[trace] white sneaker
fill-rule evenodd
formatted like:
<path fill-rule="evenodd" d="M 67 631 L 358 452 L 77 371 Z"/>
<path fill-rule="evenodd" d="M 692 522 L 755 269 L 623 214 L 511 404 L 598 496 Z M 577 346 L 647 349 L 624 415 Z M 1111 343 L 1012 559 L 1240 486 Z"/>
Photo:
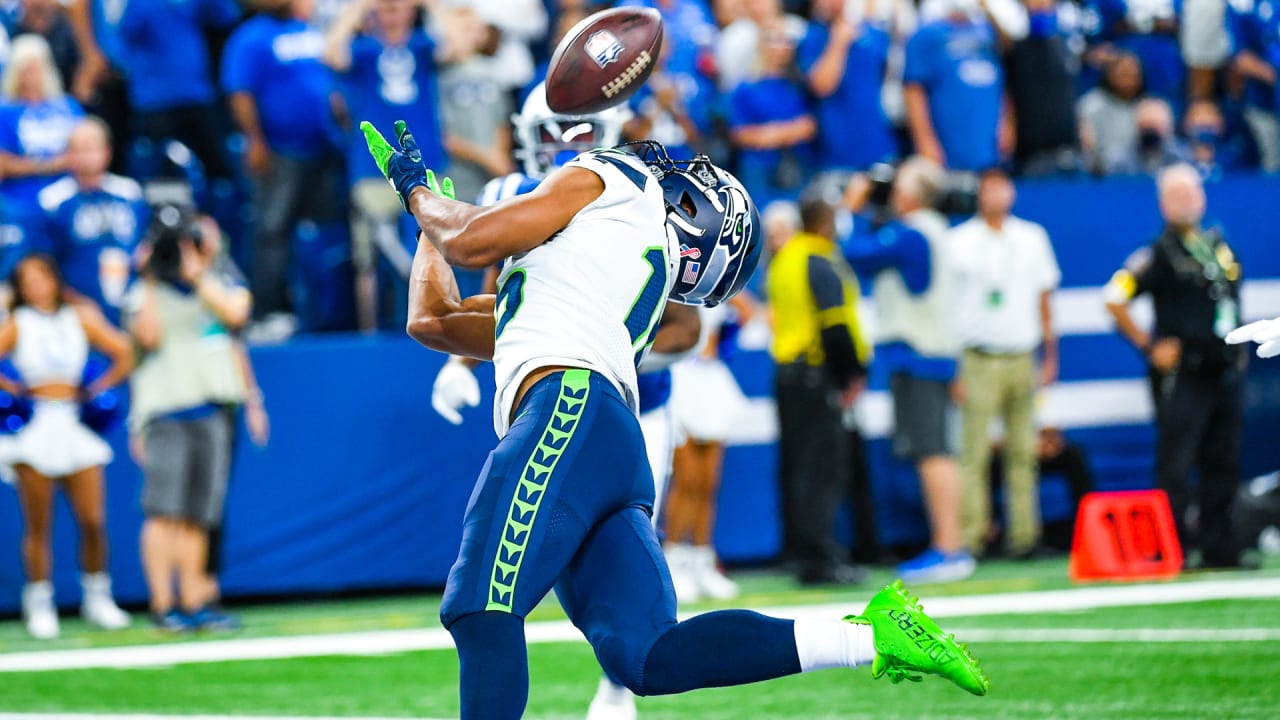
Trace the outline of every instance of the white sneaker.
<path fill-rule="evenodd" d="M 678 604 L 687 604 L 697 602 L 701 597 L 700 587 L 693 564 L 693 548 L 685 543 L 667 545 L 664 549 L 664 553 L 667 559 Z"/>
<path fill-rule="evenodd" d="M 711 546 L 700 546 L 692 548 L 694 573 L 699 589 L 704 596 L 719 601 L 729 600 L 738 596 L 740 591 L 736 584 L 720 572 L 714 550 Z"/>
<path fill-rule="evenodd" d="M 637 716 L 635 697 L 627 688 L 615 685 L 607 678 L 601 678 L 597 692 L 589 707 L 586 720 L 636 720 Z"/>
<path fill-rule="evenodd" d="M 83 599 L 80 614 L 89 625 L 105 630 L 119 630 L 128 627 L 131 621 L 130 616 L 116 605 L 112 597 L 110 577 L 104 573 L 82 574 Z"/>
<path fill-rule="evenodd" d="M 22 605 L 23 615 L 28 633 L 35 639 L 43 640 L 57 638 L 60 633 L 59 619 L 53 601 L 53 587 L 49 581 L 42 581 L 24 585 L 22 597 Z"/>

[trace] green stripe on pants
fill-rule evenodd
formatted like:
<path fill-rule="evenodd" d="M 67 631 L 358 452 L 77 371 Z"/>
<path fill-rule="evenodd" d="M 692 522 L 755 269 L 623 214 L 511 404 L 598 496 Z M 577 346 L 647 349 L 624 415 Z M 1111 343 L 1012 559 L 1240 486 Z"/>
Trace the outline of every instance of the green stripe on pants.
<path fill-rule="evenodd" d="M 590 371 L 578 369 L 563 372 L 560 381 L 560 391 L 551 417 L 521 473 L 509 510 L 495 559 L 486 610 L 511 612 L 519 573 L 548 484 L 581 419 L 589 394 Z"/>

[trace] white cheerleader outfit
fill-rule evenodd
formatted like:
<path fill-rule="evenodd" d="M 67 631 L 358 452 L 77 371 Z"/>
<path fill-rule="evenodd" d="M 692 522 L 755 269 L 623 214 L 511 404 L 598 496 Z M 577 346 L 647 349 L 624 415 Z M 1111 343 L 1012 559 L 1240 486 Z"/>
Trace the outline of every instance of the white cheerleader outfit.
<path fill-rule="evenodd" d="M 672 365 L 672 405 L 677 425 L 686 437 L 699 442 L 725 442 L 748 410 L 748 401 L 727 366 L 718 356 L 708 357 L 707 352 L 711 334 L 719 330 L 726 321 L 727 309 L 724 305 L 701 310 L 702 336 L 699 353 Z"/>
<path fill-rule="evenodd" d="M 74 400 L 50 400 L 34 398 L 31 419 L 16 434 L 0 436 L 0 464 L 7 468 L 26 464 L 48 478 L 61 478 L 92 467 L 105 465 L 112 460 L 113 454 L 108 444 L 80 421 L 80 404 Z M 87 335 L 74 308 L 65 305 L 55 313 L 48 314 L 29 307 L 20 307 L 14 313 L 17 330 L 17 339 L 12 361 L 26 387 L 35 387 L 52 382 L 80 386 L 89 350 Z"/>

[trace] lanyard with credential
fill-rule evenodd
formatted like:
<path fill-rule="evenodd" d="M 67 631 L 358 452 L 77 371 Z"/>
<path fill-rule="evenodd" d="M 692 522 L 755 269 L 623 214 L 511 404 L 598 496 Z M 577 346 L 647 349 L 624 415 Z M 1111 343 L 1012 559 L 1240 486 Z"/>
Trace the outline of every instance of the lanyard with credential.
<path fill-rule="evenodd" d="M 1219 337 L 1224 337 L 1238 325 L 1238 311 L 1235 301 L 1228 294 L 1229 270 L 1224 265 L 1214 247 L 1205 238 L 1203 233 L 1190 233 L 1182 242 L 1189 253 L 1201 266 L 1203 275 L 1209 283 L 1209 297 L 1216 303 L 1215 312 L 1214 333 Z"/>

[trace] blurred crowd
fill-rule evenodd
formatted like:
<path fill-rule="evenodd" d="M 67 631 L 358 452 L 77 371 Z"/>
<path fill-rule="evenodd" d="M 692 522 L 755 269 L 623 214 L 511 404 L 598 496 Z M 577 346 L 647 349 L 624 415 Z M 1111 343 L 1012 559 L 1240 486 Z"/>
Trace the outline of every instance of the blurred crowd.
<path fill-rule="evenodd" d="M 677 156 L 703 151 L 739 174 L 762 208 L 775 200 L 795 200 L 812 182 L 843 182 L 849 174 L 917 153 L 947 168 L 959 209 L 972 210 L 978 172 L 997 166 L 1023 177 L 1148 174 L 1175 162 L 1191 162 L 1207 181 L 1235 172 L 1280 169 L 1280 124 L 1276 119 L 1276 68 L 1280 61 L 1279 19 L 1270 0 L 922 0 L 626 0 L 615 3 L 574 0 L 183 0 L 11 0 L 0 6 L 0 218 L 7 271 L 26 248 L 50 251 L 70 278 L 95 279 L 94 298 L 115 306 L 132 269 L 123 263 L 146 227 L 146 207 L 175 177 L 193 188 L 194 201 L 224 227 L 256 298 L 249 338 L 276 341 L 296 332 L 399 326 L 413 237 L 380 187 L 354 125 L 367 118 L 380 127 L 404 118 L 422 141 L 426 163 L 453 176 L 461 197 L 477 196 L 487 180 L 516 171 L 519 145 L 507 121 L 543 76 L 557 40 L 588 13 L 611 4 L 652 5 L 665 17 L 666 40 L 656 73 L 630 101 L 623 139 L 659 139 Z M 85 113 L 102 118 L 114 153 L 110 172 L 142 183 L 135 208 L 96 214 L 66 210 L 63 192 L 42 192 L 75 172 L 70 130 Z M 62 246 L 48 223 L 59 212 L 74 217 L 72 242 Z M 96 191 L 116 198 L 127 183 L 113 179 Z M 84 235 L 110 247 L 90 258 Z"/>

